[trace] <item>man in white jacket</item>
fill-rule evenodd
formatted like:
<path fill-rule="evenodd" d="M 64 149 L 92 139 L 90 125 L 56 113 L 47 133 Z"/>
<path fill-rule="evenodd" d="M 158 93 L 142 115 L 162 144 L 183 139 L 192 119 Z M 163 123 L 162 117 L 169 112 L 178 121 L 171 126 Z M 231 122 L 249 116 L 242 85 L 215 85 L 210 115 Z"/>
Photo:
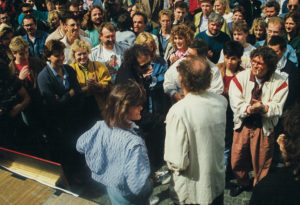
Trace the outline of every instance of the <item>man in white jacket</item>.
<path fill-rule="evenodd" d="M 201 39 L 194 39 L 191 43 L 188 49 L 188 55 L 197 56 L 204 58 L 208 61 L 212 75 L 212 79 L 209 86 L 208 91 L 213 92 L 218 94 L 222 94 L 224 89 L 224 87 L 222 77 L 220 72 L 217 66 L 206 58 L 208 50 L 208 48 L 206 42 Z M 166 72 L 164 81 L 163 86 L 164 88 L 164 92 L 170 96 L 174 102 L 176 102 L 182 99 L 184 95 L 183 94 L 181 86 L 178 80 L 178 73 L 177 68 L 180 62 L 186 58 L 182 58 L 174 63 Z"/>
<path fill-rule="evenodd" d="M 172 178 L 172 182 L 175 193 L 173 199 L 180 204 L 199 204 L 203 205 L 214 204 L 223 204 L 223 194 L 225 187 L 225 177 L 224 156 L 226 115 L 227 101 L 224 96 L 206 91 L 209 87 L 212 76 L 210 69 L 209 63 L 203 58 L 192 56 L 180 62 L 178 67 L 179 79 L 185 97 L 181 100 L 172 106 L 166 118 L 166 129 L 165 150 L 164 159 L 167 163 L 169 169 L 173 171 Z"/>

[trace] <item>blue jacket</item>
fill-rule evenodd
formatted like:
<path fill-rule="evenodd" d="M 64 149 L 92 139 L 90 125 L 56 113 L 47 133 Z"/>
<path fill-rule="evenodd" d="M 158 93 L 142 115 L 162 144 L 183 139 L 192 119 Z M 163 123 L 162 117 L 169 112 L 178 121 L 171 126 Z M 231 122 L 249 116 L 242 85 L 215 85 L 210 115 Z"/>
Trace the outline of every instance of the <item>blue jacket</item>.
<path fill-rule="evenodd" d="M 298 66 L 298 61 L 297 56 L 295 51 L 291 45 L 287 44 L 287 48 L 284 54 L 284 56 L 296 65 L 297 68 Z M 266 44 L 265 40 L 261 41 L 260 41 L 254 44 L 255 47 L 262 46 L 264 46 Z"/>
<path fill-rule="evenodd" d="M 138 127 L 133 123 L 132 129 L 126 130 L 115 127 L 111 128 L 103 121 L 98 121 L 93 127 L 82 135 L 80 137 L 77 142 L 76 148 L 79 152 L 84 154 L 88 166 L 92 172 L 92 178 L 96 181 L 108 187 L 121 194 L 122 196 L 131 198 L 132 197 L 144 194 L 145 187 L 149 186 L 150 165 L 144 140 L 138 135 L 136 130 Z"/>
<path fill-rule="evenodd" d="M 48 38 L 48 33 L 41 30 L 37 30 L 36 33 L 36 38 L 34 42 L 32 42 L 29 38 L 27 34 L 23 36 L 22 37 L 28 42 L 30 47 L 29 48 L 30 56 L 38 58 L 42 58 L 43 56 L 44 47 L 47 36 Z"/>

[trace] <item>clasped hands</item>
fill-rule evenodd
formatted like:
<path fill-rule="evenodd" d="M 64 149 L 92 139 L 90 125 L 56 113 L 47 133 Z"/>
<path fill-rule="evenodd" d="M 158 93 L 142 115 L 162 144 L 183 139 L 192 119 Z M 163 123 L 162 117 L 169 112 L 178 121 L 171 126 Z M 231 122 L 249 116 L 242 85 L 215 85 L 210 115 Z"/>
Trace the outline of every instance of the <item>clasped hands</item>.
<path fill-rule="evenodd" d="M 268 106 L 264 105 L 261 101 L 253 99 L 255 100 L 253 100 L 254 102 L 252 105 L 248 106 L 246 111 L 248 114 L 252 114 L 256 113 L 263 114 L 268 112 Z"/>

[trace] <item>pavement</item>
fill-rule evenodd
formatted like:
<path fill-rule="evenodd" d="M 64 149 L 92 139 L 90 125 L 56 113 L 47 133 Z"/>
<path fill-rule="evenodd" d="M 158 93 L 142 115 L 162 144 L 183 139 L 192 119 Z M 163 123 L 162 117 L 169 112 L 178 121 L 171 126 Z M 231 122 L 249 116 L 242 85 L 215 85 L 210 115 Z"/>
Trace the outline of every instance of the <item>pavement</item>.
<path fill-rule="evenodd" d="M 73 189 L 77 190 L 75 193 L 77 193 L 82 197 L 89 200 L 96 202 L 102 205 L 109 205 L 111 204 L 108 196 L 105 190 L 105 189 L 95 182 L 93 180 L 89 179 L 87 183 L 83 186 L 78 186 Z M 224 194 L 224 205 L 248 205 L 251 197 L 252 192 L 246 192 L 246 191 L 240 194 L 239 196 L 235 197 L 231 197 L 229 194 L 230 191 L 229 188 L 226 188 Z M 161 185 L 163 184 L 158 184 L 154 186 L 154 188 L 152 196 L 156 196 L 159 197 L 159 202 L 156 204 L 161 205 L 174 205 L 174 203 L 171 199 L 169 195 L 169 184 Z M 167 170 L 166 166 L 162 166 L 160 170 Z M 230 182 L 234 183 L 234 179 Z"/>

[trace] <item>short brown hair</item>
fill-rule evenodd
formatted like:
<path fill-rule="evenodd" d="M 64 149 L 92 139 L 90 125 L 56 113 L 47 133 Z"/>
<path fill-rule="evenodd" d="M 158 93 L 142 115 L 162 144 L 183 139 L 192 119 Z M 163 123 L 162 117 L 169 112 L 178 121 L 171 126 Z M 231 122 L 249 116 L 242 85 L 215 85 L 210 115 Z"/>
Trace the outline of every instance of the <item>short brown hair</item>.
<path fill-rule="evenodd" d="M 98 33 L 102 35 L 103 33 L 102 32 L 104 28 L 105 28 L 112 32 L 115 31 L 116 31 L 116 29 L 114 25 L 112 23 L 108 22 L 103 22 L 98 29 Z"/>
<path fill-rule="evenodd" d="M 116 85 L 112 90 L 108 96 L 105 108 L 102 112 L 103 119 L 109 127 L 118 127 L 124 129 L 128 129 L 131 127 L 131 123 L 129 119 L 128 120 L 128 115 L 129 107 L 134 106 L 142 105 L 145 100 L 146 100 L 146 96 L 144 88 L 136 82 L 130 81 L 129 83 Z"/>
<path fill-rule="evenodd" d="M 55 51 L 63 51 L 65 48 L 65 44 L 58 40 L 51 40 L 47 42 L 44 47 L 44 56 L 46 59 L 50 57 Z"/>
<path fill-rule="evenodd" d="M 239 20 L 239 21 L 233 23 L 232 26 L 232 33 L 235 31 L 241 31 L 245 33 L 249 33 L 249 28 L 247 23 L 243 21 Z"/>
<path fill-rule="evenodd" d="M 181 61 L 177 69 L 180 75 L 181 79 L 181 83 L 184 88 L 189 92 L 198 94 L 203 92 L 209 88 L 212 76 L 210 67 L 206 59 L 204 58 L 194 56 L 190 56 L 185 60 Z M 196 63 L 200 63 L 203 68 L 196 67 Z"/>

